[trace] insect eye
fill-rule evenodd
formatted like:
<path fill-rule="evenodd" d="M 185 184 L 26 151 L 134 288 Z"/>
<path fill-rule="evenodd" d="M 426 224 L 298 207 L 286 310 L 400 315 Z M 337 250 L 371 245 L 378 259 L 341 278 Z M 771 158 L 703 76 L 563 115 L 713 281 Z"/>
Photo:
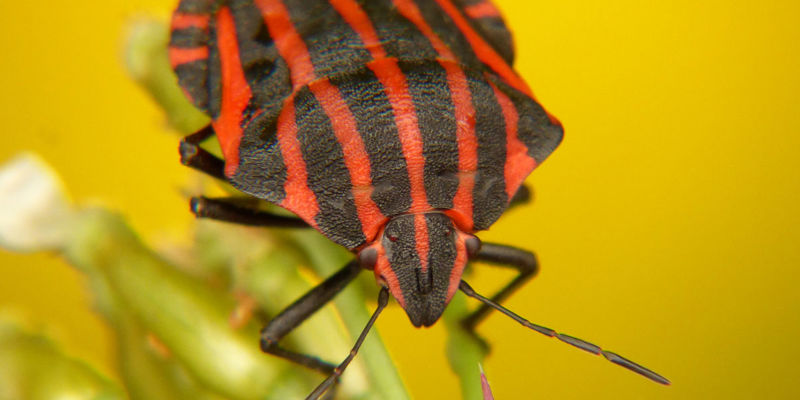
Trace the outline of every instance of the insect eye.
<path fill-rule="evenodd" d="M 387 237 L 391 242 L 395 242 L 399 239 L 398 238 L 396 235 L 392 234 L 388 234 Z"/>

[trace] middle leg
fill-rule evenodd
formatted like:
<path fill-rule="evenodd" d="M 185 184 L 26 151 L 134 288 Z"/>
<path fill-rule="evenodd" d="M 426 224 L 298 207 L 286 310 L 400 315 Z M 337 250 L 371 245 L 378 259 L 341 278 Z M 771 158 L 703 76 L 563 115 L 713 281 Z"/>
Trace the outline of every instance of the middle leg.
<path fill-rule="evenodd" d="M 215 135 L 212 125 L 208 125 L 202 129 L 192 134 L 185 137 L 180 143 L 179 150 L 181 158 L 181 162 L 185 165 L 198 170 L 220 180 L 227 180 L 224 174 L 224 161 L 200 147 L 200 143 Z"/>
<path fill-rule="evenodd" d="M 237 205 L 226 199 L 215 199 L 203 197 L 193 197 L 190 203 L 191 211 L 199 218 L 206 218 L 245 225 L 252 226 L 290 228 L 309 228 L 310 226 L 300 218 L 274 214 Z"/>

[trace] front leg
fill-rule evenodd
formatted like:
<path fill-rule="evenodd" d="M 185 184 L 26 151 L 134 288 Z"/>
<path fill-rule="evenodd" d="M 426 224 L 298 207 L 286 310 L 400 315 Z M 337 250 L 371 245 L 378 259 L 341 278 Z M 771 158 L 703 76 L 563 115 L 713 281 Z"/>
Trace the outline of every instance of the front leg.
<path fill-rule="evenodd" d="M 336 273 L 312 289 L 272 319 L 262 331 L 260 344 L 263 351 L 326 374 L 333 374 L 336 367 L 335 365 L 321 360 L 315 357 L 285 349 L 278 344 L 279 341 L 327 303 L 356 277 L 362 269 L 357 261 L 352 261 Z"/>

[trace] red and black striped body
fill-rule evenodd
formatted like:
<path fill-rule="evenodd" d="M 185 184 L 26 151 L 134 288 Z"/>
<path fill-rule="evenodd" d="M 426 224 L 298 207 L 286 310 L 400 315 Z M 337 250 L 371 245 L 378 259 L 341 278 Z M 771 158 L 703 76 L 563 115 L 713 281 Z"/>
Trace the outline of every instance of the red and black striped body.
<path fill-rule="evenodd" d="M 487 0 L 182 0 L 173 17 L 170 57 L 180 83 L 195 105 L 208 113 L 224 154 L 226 178 L 239 190 L 281 206 L 293 212 L 336 243 L 374 259 L 375 274 L 390 290 L 417 326 L 433 324 L 455 291 L 467 261 L 472 233 L 486 229 L 499 218 L 527 175 L 553 151 L 562 138 L 562 127 L 534 99 L 528 86 L 510 67 L 513 57 L 511 35 L 493 5 Z"/>

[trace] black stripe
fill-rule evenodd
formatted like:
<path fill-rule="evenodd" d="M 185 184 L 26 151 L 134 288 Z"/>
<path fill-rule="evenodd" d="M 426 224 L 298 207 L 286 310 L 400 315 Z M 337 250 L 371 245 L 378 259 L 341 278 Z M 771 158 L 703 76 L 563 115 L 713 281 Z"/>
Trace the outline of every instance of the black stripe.
<path fill-rule="evenodd" d="M 511 33 L 508 29 L 504 21 L 501 17 L 484 17 L 479 19 L 473 19 L 476 29 L 495 49 L 508 65 L 513 65 L 515 57 L 515 53 L 513 37 Z"/>
<path fill-rule="evenodd" d="M 416 251 L 415 227 L 414 222 L 414 215 L 407 214 L 393 219 L 386 226 L 383 237 L 383 246 L 386 252 L 386 256 L 394 273 L 395 273 L 407 298 L 410 293 L 405 290 L 416 287 L 416 275 L 414 270 L 422 268 L 420 258 Z"/>
<path fill-rule="evenodd" d="M 221 110 L 222 92 L 222 73 L 219 49 L 216 43 L 217 38 L 216 27 L 217 23 L 216 18 L 212 17 L 209 22 L 209 57 L 207 65 L 208 77 L 207 81 L 208 85 L 207 89 L 208 93 L 208 114 L 213 120 L 217 119 Z"/>
<path fill-rule="evenodd" d="M 252 0 L 235 0 L 230 2 L 232 13 L 236 22 L 237 39 L 239 47 L 241 65 L 252 94 L 250 103 L 245 111 L 243 120 L 246 125 L 254 115 L 265 114 L 265 118 L 270 121 L 278 118 L 284 101 L 292 93 L 291 75 L 287 64 L 280 56 L 259 9 L 255 5 Z"/>
<path fill-rule="evenodd" d="M 369 159 L 371 171 L 371 179 L 374 190 L 371 196 L 383 215 L 392 216 L 407 212 L 412 202 L 409 179 L 402 147 L 395 122 L 392 107 L 385 93 L 384 88 L 371 70 L 364 68 L 357 72 L 331 79 L 331 83 L 338 87 L 356 121 L 358 131 L 364 143 Z"/>
<path fill-rule="evenodd" d="M 389 56 L 408 61 L 417 60 L 431 60 L 436 58 L 437 54 L 425 36 L 420 32 L 395 9 L 392 0 L 361 0 L 362 7 L 371 20 L 383 47 Z"/>
<path fill-rule="evenodd" d="M 508 199 L 505 190 L 505 181 L 504 170 L 506 158 L 506 125 L 502 109 L 491 86 L 481 76 L 468 75 L 468 81 L 475 111 L 475 131 L 478 141 L 478 168 L 475 178 L 475 184 L 473 192 L 473 213 L 474 229 L 479 230 L 486 229 L 498 219 L 507 206 Z"/>
<path fill-rule="evenodd" d="M 425 215 L 428 232 L 429 251 L 428 258 L 429 266 L 432 270 L 432 283 L 433 289 L 430 296 L 432 295 L 431 304 L 440 304 L 444 305 L 450 281 L 450 276 L 454 267 L 457 256 L 457 250 L 455 242 L 456 238 L 456 233 L 450 218 L 440 213 L 429 213 Z"/>
<path fill-rule="evenodd" d="M 276 134 L 276 119 L 270 117 L 265 114 L 261 114 L 252 120 L 243 133 L 239 148 L 239 165 L 231 182 L 237 189 L 256 197 L 264 199 L 276 204 L 280 204 L 286 196 L 285 185 L 287 178 L 286 168 Z"/>
<path fill-rule="evenodd" d="M 277 204 L 281 203 L 285 197 L 286 169 L 276 134 L 277 119 L 281 111 L 284 100 L 291 94 L 291 83 L 288 69 L 285 62 L 278 58 L 278 53 L 264 23 L 260 12 L 251 0 L 232 0 L 227 3 L 234 19 L 241 63 L 247 83 L 251 89 L 252 97 L 242 116 L 243 132 L 239 147 L 239 163 L 231 183 L 241 191 Z M 211 96 L 210 113 L 214 119 L 218 116 L 221 103 L 221 70 L 217 45 L 211 46 L 209 69 L 211 78 L 209 85 L 209 92 Z M 212 18 L 210 27 L 213 33 L 216 21 Z"/>
<path fill-rule="evenodd" d="M 489 44 L 493 46 L 500 56 L 511 66 L 514 60 L 514 49 L 513 36 L 504 21 L 502 17 L 485 17 L 474 19 L 468 16 L 464 11 L 466 7 L 479 4 L 486 2 L 492 4 L 491 0 L 453 0 L 454 5 L 461 9 L 463 15 L 472 25 L 476 32 L 480 33 Z"/>
<path fill-rule="evenodd" d="M 297 92 L 295 99 L 297 126 L 298 130 L 297 135 L 308 175 L 308 186 L 316 195 L 320 211 L 315 218 L 319 230 L 333 241 L 349 249 L 359 246 L 366 240 L 364 236 L 352 193 L 352 184 L 345 163 L 342 149 L 335 135 L 329 118 L 318 101 L 308 88 L 304 87 Z"/>
<path fill-rule="evenodd" d="M 208 112 L 209 99 L 208 64 L 208 60 L 199 60 L 178 65 L 173 69 L 178 78 L 178 83 L 188 94 L 193 104 L 202 111 Z M 190 27 L 182 29 L 172 30 L 170 34 L 169 46 L 177 48 L 187 48 L 210 47 L 211 42 L 209 32 L 205 29 L 194 27 Z M 192 10 L 198 10 L 197 5 L 192 5 Z M 187 1 L 182 1 L 181 6 L 185 3 L 194 3 Z M 183 12 L 179 6 L 179 11 Z"/>
<path fill-rule="evenodd" d="M 421 261 L 416 249 L 414 215 L 407 214 L 392 219 L 387 223 L 382 239 L 382 243 L 389 264 L 396 277 L 402 292 L 405 303 L 404 308 L 409 316 L 426 314 L 427 305 L 418 294 L 418 275 L 421 270 Z"/>
<path fill-rule="evenodd" d="M 563 128 L 559 125 L 552 124 L 545 110 L 535 101 L 509 86 L 493 75 L 487 75 L 488 79 L 510 98 L 517 110 L 519 116 L 517 136 L 528 147 L 528 153 L 539 165 L 556 149 L 563 137 Z"/>
<path fill-rule="evenodd" d="M 241 64 L 248 81 L 253 88 L 253 82 L 258 80 L 259 76 L 272 74 L 277 53 L 274 49 L 274 43 L 264 22 L 260 11 L 251 0 L 235 0 L 230 2 L 231 13 L 234 17 Z"/>
<path fill-rule="evenodd" d="M 178 6 L 176 11 L 179 12 L 189 14 L 211 14 L 215 9 L 219 0 L 181 0 Z"/>
<path fill-rule="evenodd" d="M 362 42 L 359 35 L 349 26 L 327 0 L 283 0 L 288 10 L 295 29 L 306 44 L 316 75 L 322 77 L 337 75 L 360 69 L 366 63 L 372 58 Z"/>
<path fill-rule="evenodd" d="M 425 160 L 424 182 L 428 203 L 435 209 L 449 209 L 453 207 L 453 200 L 459 184 L 458 173 L 458 149 L 454 108 L 445 70 L 437 61 L 418 63 L 400 62 L 400 67 L 406 77 L 409 90 L 416 108 L 419 128 L 423 139 L 423 156 Z"/>
<path fill-rule="evenodd" d="M 438 37 L 442 40 L 456 57 L 459 62 L 469 68 L 481 71 L 484 67 L 474 52 L 470 44 L 456 25 L 439 6 L 435 1 L 429 0 L 415 0 L 425 20 Z"/>
<path fill-rule="evenodd" d="M 190 28 L 177 29 L 171 31 L 169 45 L 173 47 L 184 48 L 191 48 L 207 46 L 209 42 L 209 36 L 207 30 L 196 27 L 188 27 Z"/>
<path fill-rule="evenodd" d="M 489 1 L 487 0 L 452 0 L 452 1 L 456 6 L 460 8 L 462 7 L 475 5 Z"/>
<path fill-rule="evenodd" d="M 200 60 L 178 65 L 174 69 L 177 76 L 179 85 L 189 94 L 194 105 L 201 110 L 206 111 L 208 106 L 207 66 L 208 64 L 206 60 Z"/>

